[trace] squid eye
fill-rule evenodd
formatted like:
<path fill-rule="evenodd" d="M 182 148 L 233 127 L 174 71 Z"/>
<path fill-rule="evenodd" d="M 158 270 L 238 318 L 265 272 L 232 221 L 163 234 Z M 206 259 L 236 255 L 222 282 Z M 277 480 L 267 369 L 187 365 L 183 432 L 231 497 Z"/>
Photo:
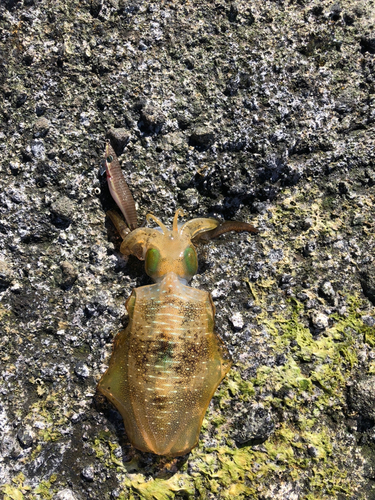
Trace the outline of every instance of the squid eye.
<path fill-rule="evenodd" d="M 145 266 L 147 274 L 154 274 L 157 270 L 159 264 L 160 258 L 160 251 L 154 248 L 150 248 L 146 253 Z"/>
<path fill-rule="evenodd" d="M 184 256 L 183 256 L 186 269 L 189 275 L 193 276 L 197 272 L 198 266 L 197 256 L 195 250 L 191 247 L 187 247 L 184 252 Z"/>
<path fill-rule="evenodd" d="M 106 163 L 111 163 L 113 160 L 113 156 L 109 155 L 111 156 L 108 156 L 106 160 L 108 162 Z"/>

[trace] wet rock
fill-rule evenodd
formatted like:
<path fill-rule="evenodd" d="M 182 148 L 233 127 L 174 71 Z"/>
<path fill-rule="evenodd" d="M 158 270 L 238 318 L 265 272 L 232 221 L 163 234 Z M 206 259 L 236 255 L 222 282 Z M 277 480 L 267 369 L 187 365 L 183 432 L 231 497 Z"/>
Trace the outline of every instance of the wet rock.
<path fill-rule="evenodd" d="M 123 128 L 112 128 L 107 132 L 107 136 L 110 141 L 112 146 L 114 149 L 117 156 L 119 156 L 123 153 L 125 146 L 129 143 L 131 136 L 128 130 Z"/>
<path fill-rule="evenodd" d="M 370 376 L 361 380 L 355 381 L 353 383 L 349 388 L 348 394 L 349 408 L 354 411 L 359 413 L 362 418 L 366 418 L 368 419 L 375 420 L 375 376 Z"/>
<path fill-rule="evenodd" d="M 35 122 L 34 127 L 34 137 L 36 138 L 41 137 L 45 137 L 50 129 L 51 125 L 50 121 L 44 117 L 41 117 Z"/>
<path fill-rule="evenodd" d="M 82 378 L 86 378 L 89 377 L 90 373 L 88 366 L 82 361 L 79 361 L 75 366 L 74 371 L 76 375 Z"/>
<path fill-rule="evenodd" d="M 62 490 L 61 490 L 54 495 L 53 500 L 78 500 L 78 498 L 74 493 L 73 491 L 67 488 Z"/>
<path fill-rule="evenodd" d="M 318 330 L 323 330 L 327 328 L 329 324 L 329 317 L 321 312 L 315 311 L 311 313 L 311 321 L 313 326 Z"/>
<path fill-rule="evenodd" d="M 368 298 L 373 305 L 375 305 L 375 266 L 369 265 L 363 269 L 360 274 L 360 281 L 363 291 L 364 295 Z"/>
<path fill-rule="evenodd" d="M 233 314 L 229 319 L 232 325 L 235 330 L 240 330 L 243 328 L 244 324 L 244 320 L 242 314 L 239 312 L 237 312 Z"/>
<path fill-rule="evenodd" d="M 94 479 L 95 474 L 94 467 L 90 465 L 91 466 L 88 466 L 83 469 L 82 470 L 81 474 L 84 479 L 89 482 L 92 482 Z"/>
<path fill-rule="evenodd" d="M 192 132 L 189 139 L 189 144 L 192 146 L 204 147 L 207 148 L 212 145 L 215 139 L 215 135 L 213 130 L 209 127 L 205 126 L 197 126 Z"/>
<path fill-rule="evenodd" d="M 14 272 L 12 267 L 9 263 L 4 260 L 0 260 L 0 291 L 4 291 L 6 289 L 11 285 L 14 278 Z"/>
<path fill-rule="evenodd" d="M 147 105 L 141 108 L 140 117 L 139 127 L 141 131 L 157 134 L 160 133 L 161 128 L 166 120 L 166 116 L 157 108 L 153 106 Z"/>
<path fill-rule="evenodd" d="M 62 272 L 62 278 L 61 285 L 60 285 L 62 289 L 67 290 L 72 286 L 77 279 L 78 277 L 78 273 L 71 263 L 67 261 L 63 261 L 60 265 Z"/>
<path fill-rule="evenodd" d="M 52 221 L 55 226 L 59 229 L 66 229 L 70 225 L 73 220 L 74 214 L 76 209 L 76 205 L 68 197 L 62 196 L 53 203 L 51 207 Z"/>
<path fill-rule="evenodd" d="M 33 438 L 33 434 L 29 431 L 25 429 L 22 429 L 18 431 L 17 436 L 18 440 L 23 448 L 28 448 L 32 446 L 34 437 Z"/>
<path fill-rule="evenodd" d="M 247 443 L 253 441 L 258 442 L 263 442 L 273 433 L 275 426 L 271 413 L 269 410 L 262 407 L 255 408 L 253 407 L 249 407 L 247 413 L 236 421 L 234 425 L 236 429 L 234 436 L 236 441 L 240 444 Z"/>

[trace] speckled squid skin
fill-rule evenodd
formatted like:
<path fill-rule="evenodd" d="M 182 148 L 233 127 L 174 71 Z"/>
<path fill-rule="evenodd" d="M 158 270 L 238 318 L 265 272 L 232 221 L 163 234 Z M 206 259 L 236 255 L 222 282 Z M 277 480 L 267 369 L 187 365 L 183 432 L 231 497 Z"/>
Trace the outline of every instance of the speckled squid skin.
<path fill-rule="evenodd" d="M 217 387 L 231 366 L 228 352 L 214 332 L 214 306 L 209 293 L 183 285 L 175 273 L 169 272 L 159 283 L 134 290 L 127 303 L 130 325 L 117 336 L 109 368 L 100 381 L 99 390 L 110 399 L 121 413 L 129 439 L 136 448 L 157 454 L 175 456 L 186 454 L 197 444 L 201 425 L 208 405 Z"/>

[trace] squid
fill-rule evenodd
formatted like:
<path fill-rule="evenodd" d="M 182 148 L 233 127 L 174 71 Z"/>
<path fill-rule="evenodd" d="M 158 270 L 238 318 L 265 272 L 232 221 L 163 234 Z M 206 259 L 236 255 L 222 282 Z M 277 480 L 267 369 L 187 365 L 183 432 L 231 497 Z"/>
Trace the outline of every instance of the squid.
<path fill-rule="evenodd" d="M 214 331 L 215 307 L 209 292 L 187 286 L 189 281 L 197 272 L 198 264 L 196 245 L 199 240 L 207 241 L 229 231 L 243 231 L 258 233 L 257 229 L 248 223 L 231 221 L 221 222 L 212 218 L 198 218 L 179 224 L 177 219 L 184 214 L 181 209 L 176 210 L 171 230 L 152 214 L 146 216 L 147 223 L 155 223 L 157 227 L 137 227 L 137 215 L 134 200 L 124 178 L 118 159 L 111 145 L 107 142 L 104 160 L 110 193 L 123 215 L 125 220 L 114 210 L 108 214 L 122 238 L 120 251 L 124 256 L 133 255 L 145 262 L 145 271 L 155 283 L 134 289 L 126 302 L 129 319 L 128 326 L 116 335 L 108 369 L 99 381 L 98 390 L 111 401 L 123 417 L 126 432 L 131 443 L 137 450 L 173 457 L 184 455 L 191 451 L 198 443 L 201 426 L 208 406 L 217 388 L 231 367 L 232 363 L 228 350 Z"/>

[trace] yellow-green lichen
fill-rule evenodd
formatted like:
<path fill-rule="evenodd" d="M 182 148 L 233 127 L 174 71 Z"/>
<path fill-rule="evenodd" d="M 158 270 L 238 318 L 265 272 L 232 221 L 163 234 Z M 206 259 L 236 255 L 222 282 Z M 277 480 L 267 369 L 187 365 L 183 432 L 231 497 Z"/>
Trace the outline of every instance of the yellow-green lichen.
<path fill-rule="evenodd" d="M 0 490 L 3 494 L 2 500 L 23 500 L 26 498 L 29 500 L 51 500 L 55 492 L 51 485 L 57 481 L 57 474 L 52 474 L 48 480 L 41 481 L 39 484 L 34 487 L 24 484 L 25 479 L 24 475 L 21 473 L 12 479 L 12 484 L 5 484 L 0 486 Z"/>
<path fill-rule="evenodd" d="M 119 448 L 119 443 L 114 443 L 109 440 L 111 435 L 108 431 L 100 431 L 95 439 L 91 442 L 91 446 L 95 453 L 96 458 L 100 460 L 109 468 L 115 468 L 121 471 L 125 472 L 126 468 L 129 463 L 124 464 L 122 459 L 117 458 L 115 454 L 115 450 Z"/>
<path fill-rule="evenodd" d="M 267 331 L 271 335 L 274 352 L 279 353 L 290 352 L 285 365 L 273 367 L 263 366 L 259 368 L 254 384 L 260 386 L 264 386 L 275 393 L 283 389 L 297 391 L 283 401 L 288 405 L 299 406 L 298 395 L 301 391 L 312 392 L 315 386 L 323 390 L 319 398 L 320 403 L 327 403 L 329 397 L 333 395 L 340 400 L 345 396 L 339 392 L 344 386 L 346 380 L 357 360 L 355 345 L 359 337 L 363 336 L 368 331 L 354 305 L 350 307 L 350 313 L 347 318 L 332 314 L 333 326 L 327 329 L 318 336 L 313 336 L 309 328 L 302 323 L 300 316 L 303 310 L 303 306 L 293 298 L 289 303 L 289 310 L 282 315 L 277 314 L 270 318 L 262 317 L 262 322 Z M 352 297 L 348 303 L 355 304 L 357 299 Z M 305 363 L 310 363 L 309 369 L 305 370 Z"/>
<path fill-rule="evenodd" d="M 12 484 L 5 484 L 0 486 L 0 491 L 4 494 L 3 500 L 24 500 L 24 495 L 28 493 L 31 489 L 28 485 L 24 485 L 25 477 L 23 473 L 18 473 L 12 480 Z"/>
<path fill-rule="evenodd" d="M 3 500 L 23 500 L 24 496 L 21 490 L 13 485 L 6 484 L 2 486 L 1 485 L 1 490 L 4 496 L 3 495 Z"/>
<path fill-rule="evenodd" d="M 52 474 L 48 480 L 43 481 L 35 488 L 33 492 L 33 493 L 38 496 L 35 497 L 38 498 L 45 500 L 51 500 L 53 496 L 53 491 L 52 484 L 56 482 L 57 478 L 56 474 Z"/>
<path fill-rule="evenodd" d="M 136 493 L 142 498 L 146 500 L 172 500 L 177 493 L 187 499 L 191 499 L 195 498 L 195 493 L 193 481 L 188 475 L 178 473 L 166 480 L 157 478 L 146 482 L 144 480 L 144 476 L 141 474 L 132 475 L 132 477 L 125 480 L 124 484 L 130 492 L 128 498 L 130 499 L 134 498 L 132 493 Z"/>

